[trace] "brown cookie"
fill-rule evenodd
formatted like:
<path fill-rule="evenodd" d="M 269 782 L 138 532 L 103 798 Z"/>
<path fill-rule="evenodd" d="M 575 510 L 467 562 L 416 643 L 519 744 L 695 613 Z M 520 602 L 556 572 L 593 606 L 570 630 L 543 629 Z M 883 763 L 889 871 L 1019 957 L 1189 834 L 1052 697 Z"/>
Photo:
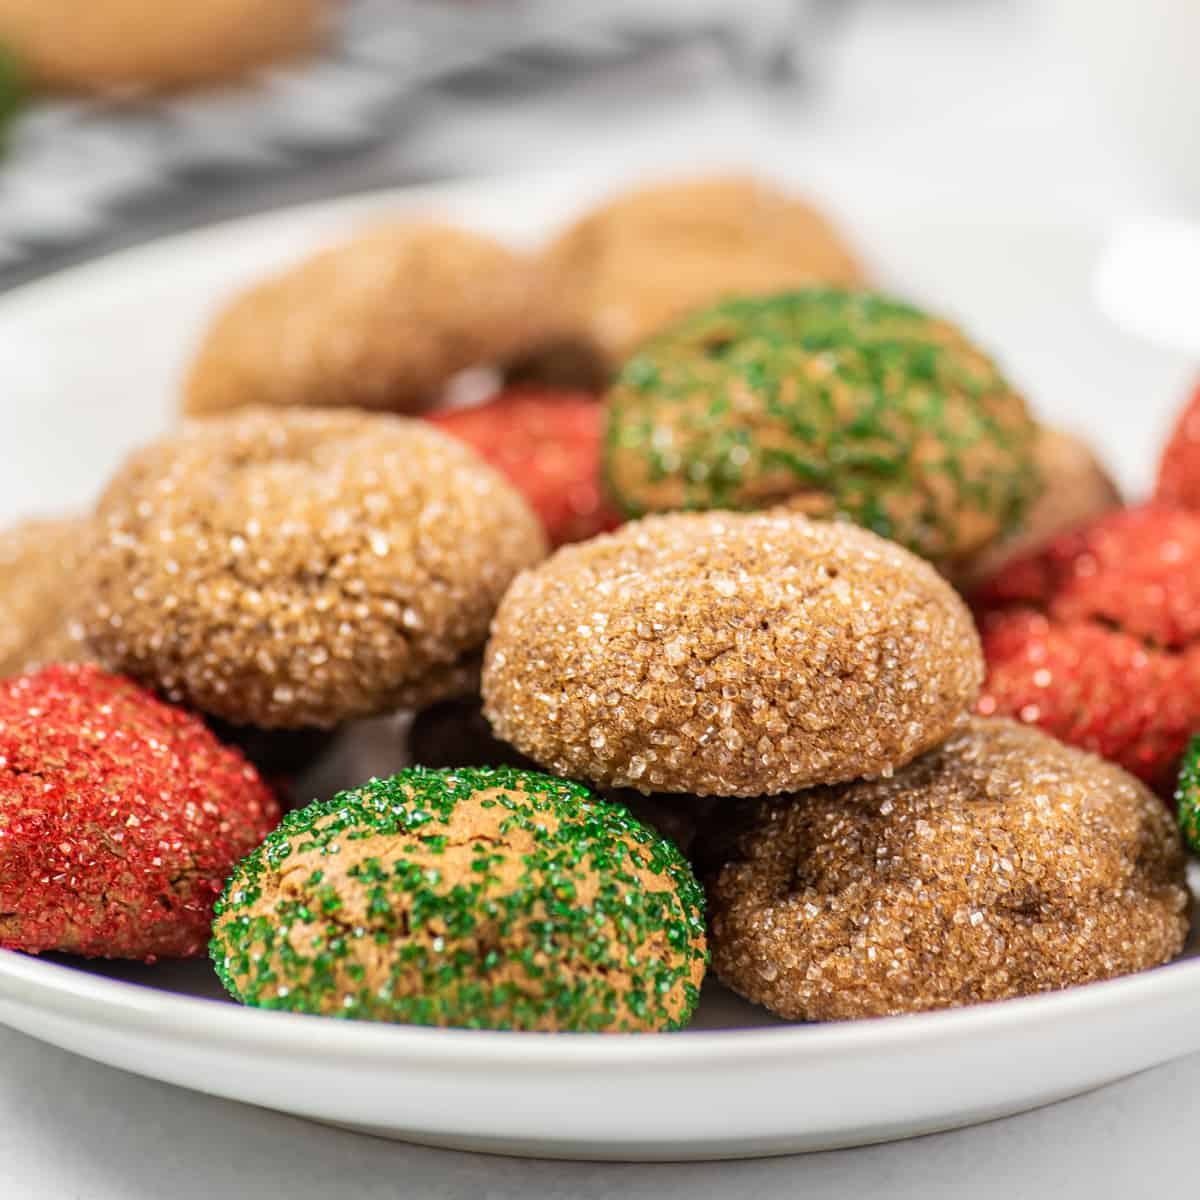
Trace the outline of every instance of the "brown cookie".
<path fill-rule="evenodd" d="M 185 385 L 184 411 L 204 415 L 247 405 L 343 407 L 412 412 L 430 405 L 451 376 L 470 366 L 505 363 L 534 342 L 540 321 L 539 287 L 532 264 L 488 237 L 438 224 L 404 223 L 371 229 L 239 294 L 217 315 L 200 347 Z"/>
<path fill-rule="evenodd" d="M 155 0 L 0 0 L 0 42 L 14 54 L 35 84 L 48 88 L 85 91 L 138 89 L 167 90 L 233 78 L 264 65 L 311 51 L 321 40 L 329 24 L 330 0 L 205 0 L 201 3 L 165 3 Z"/>
<path fill-rule="evenodd" d="M 592 211 L 562 234 L 545 253 L 542 259 L 558 333 L 545 355 L 556 368 L 541 375 L 562 379 L 564 364 L 573 363 L 575 373 L 594 383 L 598 372 L 581 364 L 594 360 L 603 366 L 600 376 L 612 371 L 643 339 L 687 311 L 727 295 L 764 293 L 817 282 L 856 284 L 865 279 L 858 261 L 825 216 L 809 203 L 748 177 L 705 178 L 651 186 L 625 193 Z"/>
<path fill-rule="evenodd" d="M 235 724 L 272 728 L 323 727 L 399 707 L 423 691 L 443 695 L 466 682 L 460 676 L 483 641 L 496 605 L 514 574 L 546 553 L 540 524 L 512 487 L 468 449 L 422 422 L 364 413 L 259 410 L 193 423 L 132 455 L 98 504 L 98 544 L 86 575 L 84 623 L 91 645 L 105 663 L 155 687 L 169 697 Z"/>
<path fill-rule="evenodd" d="M 787 1019 L 838 1020 L 944 1008 L 1027 995 L 1126 974 L 1166 962 L 1182 949 L 1188 928 L 1188 898 L 1180 838 L 1163 803 L 1122 769 L 1012 721 L 977 718 L 944 745 L 886 779 L 864 781 L 746 805 L 708 889 L 713 967 L 728 986 Z"/>
<path fill-rule="evenodd" d="M 984 672 L 978 638 L 963 602 L 931 566 L 896 545 L 848 524 L 814 522 L 794 513 L 748 514 L 718 512 L 649 518 L 588 542 L 563 548 L 541 567 L 521 574 L 500 604 L 486 651 L 482 684 L 486 713 L 496 733 L 547 770 L 607 787 L 703 795 L 760 796 L 892 770 L 946 738 L 974 702 Z"/>

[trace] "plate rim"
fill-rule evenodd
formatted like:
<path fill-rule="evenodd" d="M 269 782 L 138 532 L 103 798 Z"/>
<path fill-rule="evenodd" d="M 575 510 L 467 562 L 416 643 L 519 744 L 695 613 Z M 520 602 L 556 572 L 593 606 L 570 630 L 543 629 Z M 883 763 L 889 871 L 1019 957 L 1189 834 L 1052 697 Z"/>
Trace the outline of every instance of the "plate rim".
<path fill-rule="evenodd" d="M 289 1050 L 302 1039 L 306 1055 L 346 1060 L 399 1060 L 406 1065 L 445 1065 L 468 1059 L 477 1067 L 484 1056 L 496 1065 L 531 1067 L 565 1059 L 575 1066 L 598 1065 L 654 1066 L 701 1058 L 707 1062 L 801 1054 L 807 1057 L 886 1051 L 924 1040 L 998 1036 L 1016 1025 L 1025 1029 L 1114 1010 L 1134 1011 L 1140 1004 L 1200 995 L 1200 958 L 1179 960 L 1126 976 L 1034 995 L 934 1011 L 866 1019 L 748 1028 L 685 1030 L 664 1037 L 639 1033 L 545 1033 L 429 1027 L 258 1009 L 93 974 L 76 966 L 44 961 L 16 950 L 0 950 L 0 1001 L 7 1000 L 74 1020 L 200 1042 L 252 1047 L 258 1054 Z"/>

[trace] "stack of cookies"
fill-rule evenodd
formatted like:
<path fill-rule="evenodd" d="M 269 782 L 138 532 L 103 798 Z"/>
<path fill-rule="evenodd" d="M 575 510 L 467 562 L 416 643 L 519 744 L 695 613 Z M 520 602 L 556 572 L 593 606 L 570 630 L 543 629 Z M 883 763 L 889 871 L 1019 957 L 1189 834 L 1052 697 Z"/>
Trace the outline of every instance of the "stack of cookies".
<path fill-rule="evenodd" d="M 1174 824 L 1160 801 L 1120 769 L 1015 722 L 969 717 L 985 671 L 977 634 L 963 601 L 929 563 L 865 530 L 796 515 L 713 513 L 653 517 L 559 554 L 518 578 L 499 607 L 482 676 L 485 711 L 499 735 L 555 773 L 610 787 L 723 798 L 705 811 L 692 857 L 707 879 L 713 967 L 726 985 L 789 1019 L 821 1020 L 880 1015 L 1005 998 L 1109 977 L 1165 962 L 1181 950 L 1187 929 L 1183 858 Z"/>

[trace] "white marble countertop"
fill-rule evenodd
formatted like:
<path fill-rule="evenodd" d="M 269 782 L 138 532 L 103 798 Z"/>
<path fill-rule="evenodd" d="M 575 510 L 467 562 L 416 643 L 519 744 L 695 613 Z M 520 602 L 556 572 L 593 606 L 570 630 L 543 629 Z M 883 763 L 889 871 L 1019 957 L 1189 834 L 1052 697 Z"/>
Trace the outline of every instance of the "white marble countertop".
<path fill-rule="evenodd" d="M 805 181 L 817 192 L 849 202 L 862 189 L 887 188 L 894 204 L 911 211 L 964 212 L 974 221 L 1076 222 L 1100 229 L 1165 206 L 1165 197 L 1115 140 L 1041 22 L 1037 4 L 1015 0 L 894 0 L 861 6 L 821 67 L 819 84 L 800 97 L 757 96 L 732 86 L 715 55 L 698 49 L 587 79 L 555 96 L 519 98 L 483 111 L 457 96 L 434 101 L 405 139 L 323 179 L 267 181 L 241 199 L 214 197 L 149 222 L 153 232 L 239 211 L 443 173 L 489 172 L 576 158 L 646 166 L 760 165 Z M 1169 1065 L 1075 1100 L 981 1127 L 888 1146 L 746 1163 L 645 1166 L 524 1162 L 438 1151 L 368 1139 L 148 1082 L 0 1030 L 0 1196 L 17 1200 L 148 1200 L 256 1196 L 309 1200 L 333 1196 L 515 1197 L 838 1196 L 1004 1197 L 1193 1196 L 1198 1163 L 1190 1130 L 1200 1121 L 1200 1056 Z"/>

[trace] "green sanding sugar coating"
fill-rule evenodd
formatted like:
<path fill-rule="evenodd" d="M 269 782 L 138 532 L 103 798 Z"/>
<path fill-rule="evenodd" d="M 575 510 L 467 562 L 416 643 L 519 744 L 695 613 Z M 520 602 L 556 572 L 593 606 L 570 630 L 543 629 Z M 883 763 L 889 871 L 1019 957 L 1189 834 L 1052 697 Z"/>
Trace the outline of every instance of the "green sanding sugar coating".
<path fill-rule="evenodd" d="M 753 509 L 790 503 L 814 515 L 845 517 L 933 559 L 951 561 L 968 556 L 1017 524 L 1039 488 L 1032 457 L 1035 429 L 1025 406 L 989 358 L 952 325 L 897 301 L 869 293 L 816 287 L 764 297 L 731 299 L 692 313 L 649 341 L 624 367 L 609 395 L 605 472 L 610 492 L 630 516 L 677 509 Z"/>
<path fill-rule="evenodd" d="M 1190 740 L 1183 759 L 1176 792 L 1179 825 L 1185 840 L 1193 853 L 1200 854 L 1200 735 L 1195 735 Z"/>
<path fill-rule="evenodd" d="M 681 1028 L 691 1019 L 706 961 L 702 889 L 676 848 L 621 808 L 602 801 L 581 785 L 511 768 L 436 770 L 413 768 L 292 813 L 237 869 L 217 906 L 211 954 L 222 983 L 236 999 L 259 1007 L 425 1025 L 532 1030 L 633 1031 Z"/>

